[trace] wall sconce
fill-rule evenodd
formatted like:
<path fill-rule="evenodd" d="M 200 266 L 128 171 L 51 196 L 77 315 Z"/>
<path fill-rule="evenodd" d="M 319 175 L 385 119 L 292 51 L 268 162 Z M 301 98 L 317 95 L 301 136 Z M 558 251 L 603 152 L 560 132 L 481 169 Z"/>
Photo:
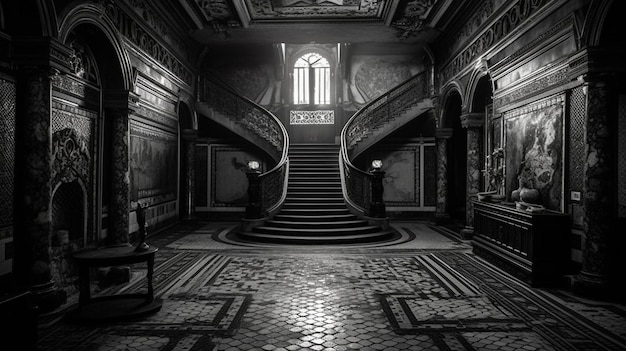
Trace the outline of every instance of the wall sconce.
<path fill-rule="evenodd" d="M 258 161 L 252 160 L 248 162 L 248 169 L 252 171 L 258 171 L 260 167 L 260 165 Z"/>
<path fill-rule="evenodd" d="M 371 165 L 374 170 L 380 170 L 382 167 L 382 160 L 377 159 L 372 161 Z"/>

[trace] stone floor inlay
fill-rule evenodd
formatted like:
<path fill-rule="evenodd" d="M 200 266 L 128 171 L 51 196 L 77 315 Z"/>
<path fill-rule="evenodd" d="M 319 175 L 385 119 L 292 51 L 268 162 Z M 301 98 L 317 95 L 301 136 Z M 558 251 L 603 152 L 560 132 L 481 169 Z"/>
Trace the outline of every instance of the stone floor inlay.
<path fill-rule="evenodd" d="M 412 231 L 416 239 L 386 247 L 327 247 L 247 247 L 214 241 L 215 235 L 228 231 L 229 224 L 213 223 L 198 225 L 187 224 L 174 227 L 150 239 L 148 243 L 159 247 L 154 273 L 155 295 L 163 299 L 163 307 L 158 313 L 134 321 L 86 326 L 62 321 L 41 325 L 39 343 L 41 351 L 133 350 L 188 351 L 210 350 L 327 351 L 365 350 L 450 350 L 469 351 L 492 350 L 518 351 L 541 350 L 626 350 L 626 315 L 624 306 L 592 303 L 575 299 L 561 293 L 532 288 L 472 255 L 468 243 L 441 235 L 422 223 L 400 223 L 403 230 Z M 145 288 L 145 269 L 132 268 L 132 279 L 128 284 L 103 290 L 101 294 L 142 292 Z"/>

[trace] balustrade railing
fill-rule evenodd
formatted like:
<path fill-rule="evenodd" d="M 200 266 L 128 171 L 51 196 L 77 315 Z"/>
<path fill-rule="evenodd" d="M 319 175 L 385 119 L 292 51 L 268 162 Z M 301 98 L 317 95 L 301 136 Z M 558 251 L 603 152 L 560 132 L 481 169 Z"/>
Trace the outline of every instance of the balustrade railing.
<path fill-rule="evenodd" d="M 198 93 L 199 101 L 207 104 L 212 108 L 245 130 L 249 136 L 252 136 L 250 141 L 269 153 L 277 164 L 268 171 L 258 175 L 259 203 L 261 214 L 270 213 L 279 208 L 286 195 L 286 186 L 288 170 L 288 153 L 289 139 L 286 129 L 281 121 L 268 110 L 243 96 L 225 82 L 214 76 L 206 74 L 199 80 Z"/>
<path fill-rule="evenodd" d="M 369 134 L 385 125 L 419 102 L 429 97 L 432 90 L 429 72 L 425 71 L 413 77 L 369 103 L 359 110 L 347 121 L 342 130 L 340 140 L 341 146 L 339 158 L 344 196 L 351 207 L 367 215 L 371 215 L 372 202 L 378 202 L 382 199 L 372 199 L 372 186 L 373 174 L 357 168 L 352 162 L 353 151 L 359 143 Z"/>

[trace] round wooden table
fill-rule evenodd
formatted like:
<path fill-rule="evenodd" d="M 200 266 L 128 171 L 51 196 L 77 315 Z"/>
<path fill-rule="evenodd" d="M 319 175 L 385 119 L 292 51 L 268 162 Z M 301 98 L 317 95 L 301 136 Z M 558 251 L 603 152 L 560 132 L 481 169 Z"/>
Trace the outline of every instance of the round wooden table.
<path fill-rule="evenodd" d="M 98 322 L 122 320 L 138 317 L 157 312 L 162 306 L 162 299 L 155 299 L 153 285 L 154 259 L 158 248 L 150 247 L 144 251 L 135 251 L 135 246 L 116 246 L 78 251 L 71 256 L 79 267 L 79 278 L 80 290 L 78 307 L 67 314 L 70 319 L 85 322 Z M 90 288 L 90 270 L 94 267 L 105 267 L 139 263 L 146 262 L 147 268 L 147 294 L 122 294 L 96 297 L 92 298 Z"/>

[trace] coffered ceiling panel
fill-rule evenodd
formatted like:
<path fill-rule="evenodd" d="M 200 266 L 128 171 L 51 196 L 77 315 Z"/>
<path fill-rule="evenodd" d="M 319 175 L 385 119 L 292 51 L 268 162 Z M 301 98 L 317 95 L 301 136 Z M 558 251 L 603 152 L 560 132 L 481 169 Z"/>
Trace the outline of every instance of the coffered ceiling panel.
<path fill-rule="evenodd" d="M 436 21 L 453 0 L 179 0 L 188 13 L 193 18 L 197 28 L 192 34 L 196 40 L 204 44 L 217 44 L 221 43 L 242 44 L 249 42 L 287 43 L 330 42 L 346 42 L 357 43 L 362 42 L 387 43 L 395 42 L 400 44 L 429 42 L 433 38 Z"/>

